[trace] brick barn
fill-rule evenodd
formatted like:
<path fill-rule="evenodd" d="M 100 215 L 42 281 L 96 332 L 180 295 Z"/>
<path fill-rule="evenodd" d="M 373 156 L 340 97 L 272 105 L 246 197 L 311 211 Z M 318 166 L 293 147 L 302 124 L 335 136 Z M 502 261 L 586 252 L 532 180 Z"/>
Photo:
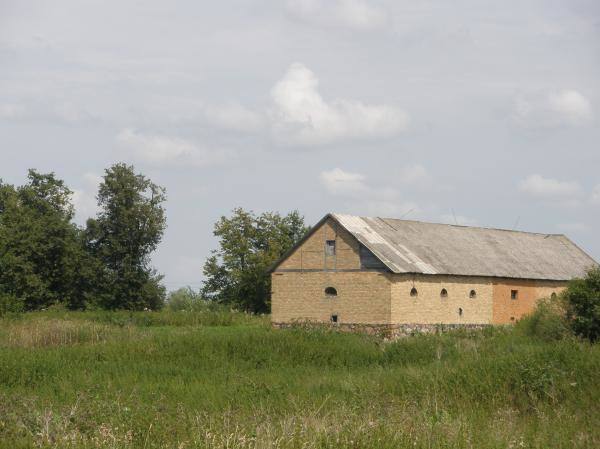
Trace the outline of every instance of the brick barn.
<path fill-rule="evenodd" d="M 557 295 L 571 278 L 583 276 L 596 262 L 564 235 L 531 233 L 516 231 L 429 223 L 407 220 L 328 214 L 315 225 L 306 236 L 272 268 L 272 322 L 277 327 L 300 321 L 335 323 L 343 327 L 389 332 L 398 334 L 420 330 L 430 330 L 440 325 L 448 327 L 511 323 L 533 310 L 538 299 Z"/>

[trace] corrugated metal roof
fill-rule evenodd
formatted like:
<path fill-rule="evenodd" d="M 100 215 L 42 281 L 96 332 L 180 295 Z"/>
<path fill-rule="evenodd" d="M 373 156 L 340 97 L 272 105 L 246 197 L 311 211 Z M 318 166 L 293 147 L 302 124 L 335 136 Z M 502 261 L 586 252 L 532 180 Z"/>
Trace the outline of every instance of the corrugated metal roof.
<path fill-rule="evenodd" d="M 443 274 L 553 280 L 565 280 L 584 276 L 586 270 L 598 264 L 564 235 L 544 234 L 476 227 L 472 227 L 373 217 L 364 217 L 339 214 L 330 215 L 372 252 L 394 273 Z"/>

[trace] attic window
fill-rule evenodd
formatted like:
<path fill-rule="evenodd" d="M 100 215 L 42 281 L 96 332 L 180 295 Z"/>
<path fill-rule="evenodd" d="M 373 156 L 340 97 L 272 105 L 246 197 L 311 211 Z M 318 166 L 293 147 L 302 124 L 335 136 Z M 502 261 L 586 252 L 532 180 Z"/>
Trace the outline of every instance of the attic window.
<path fill-rule="evenodd" d="M 334 240 L 326 240 L 325 249 L 325 251 L 326 255 L 331 256 L 335 255 L 336 253 L 336 241 Z"/>
<path fill-rule="evenodd" d="M 333 287 L 328 287 L 326 288 L 325 289 L 325 295 L 328 296 L 337 296 L 337 290 Z"/>
<path fill-rule="evenodd" d="M 418 292 L 416 288 L 413 287 L 410 292 L 410 296 L 412 297 L 416 297 L 418 296 Z"/>
<path fill-rule="evenodd" d="M 337 314 L 333 314 L 332 316 L 331 314 L 330 321 L 333 323 L 337 323 L 338 321 L 338 316 Z"/>
<path fill-rule="evenodd" d="M 477 294 L 475 290 L 471 290 L 469 296 L 471 298 L 476 298 Z"/>
<path fill-rule="evenodd" d="M 440 293 L 440 295 L 442 298 L 446 298 L 448 295 L 447 289 L 443 288 Z"/>
<path fill-rule="evenodd" d="M 513 300 L 517 300 L 518 298 L 518 290 L 511 290 L 511 299 Z"/>

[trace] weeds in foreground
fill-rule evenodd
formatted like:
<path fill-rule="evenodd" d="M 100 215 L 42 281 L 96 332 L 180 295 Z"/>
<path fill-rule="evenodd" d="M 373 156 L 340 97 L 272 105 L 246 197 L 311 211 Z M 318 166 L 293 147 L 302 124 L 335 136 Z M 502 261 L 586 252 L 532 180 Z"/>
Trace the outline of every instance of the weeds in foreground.
<path fill-rule="evenodd" d="M 234 314 L 230 319 L 180 318 L 169 311 L 133 314 L 100 312 L 55 312 L 0 319 L 0 448 L 48 447 L 97 448 L 433 448 L 591 448 L 600 446 L 600 412 L 599 408 L 600 347 L 571 338 L 550 341 L 530 337 L 520 329 L 502 328 L 412 337 L 389 343 L 372 337 L 313 329 L 272 330 L 265 318 Z"/>

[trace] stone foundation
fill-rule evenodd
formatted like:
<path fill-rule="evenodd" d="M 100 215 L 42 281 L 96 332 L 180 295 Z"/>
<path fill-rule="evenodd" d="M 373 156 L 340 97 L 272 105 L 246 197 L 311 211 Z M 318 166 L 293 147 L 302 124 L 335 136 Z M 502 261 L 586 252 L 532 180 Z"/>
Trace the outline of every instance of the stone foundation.
<path fill-rule="evenodd" d="M 384 338 L 394 339 L 419 334 L 437 334 L 449 331 L 461 329 L 472 330 L 481 330 L 492 325 L 486 324 L 464 324 L 460 323 L 454 324 L 374 324 L 352 323 L 329 323 L 302 321 L 296 321 L 285 323 L 272 323 L 273 327 L 278 329 L 293 328 L 320 328 L 337 330 L 343 332 L 355 332 L 378 336 Z"/>

